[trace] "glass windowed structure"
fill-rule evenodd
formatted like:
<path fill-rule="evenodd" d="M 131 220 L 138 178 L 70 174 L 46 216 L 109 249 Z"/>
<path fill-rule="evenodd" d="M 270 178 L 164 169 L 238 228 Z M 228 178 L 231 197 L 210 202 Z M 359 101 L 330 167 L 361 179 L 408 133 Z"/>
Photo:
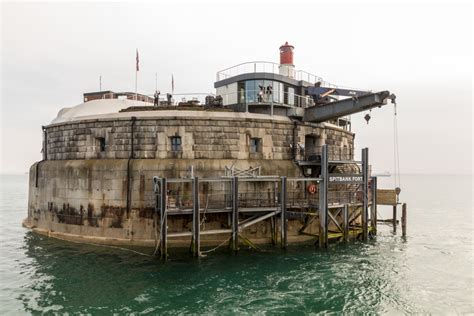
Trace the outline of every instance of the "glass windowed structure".
<path fill-rule="evenodd" d="M 238 103 L 242 104 L 251 103 L 276 103 L 292 105 L 297 105 L 295 91 L 295 87 L 276 81 L 270 80 L 247 80 L 238 82 Z"/>

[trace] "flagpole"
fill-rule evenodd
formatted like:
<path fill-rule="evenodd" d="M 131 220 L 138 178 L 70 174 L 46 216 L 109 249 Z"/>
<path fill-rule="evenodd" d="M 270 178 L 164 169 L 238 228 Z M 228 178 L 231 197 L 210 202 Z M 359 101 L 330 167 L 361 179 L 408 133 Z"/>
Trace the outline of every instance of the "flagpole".
<path fill-rule="evenodd" d="M 135 85 L 135 100 L 136 102 L 138 98 L 137 97 L 137 84 L 138 78 L 139 64 L 139 60 L 138 49 L 136 49 L 136 65 L 135 70 L 136 68 Z"/>

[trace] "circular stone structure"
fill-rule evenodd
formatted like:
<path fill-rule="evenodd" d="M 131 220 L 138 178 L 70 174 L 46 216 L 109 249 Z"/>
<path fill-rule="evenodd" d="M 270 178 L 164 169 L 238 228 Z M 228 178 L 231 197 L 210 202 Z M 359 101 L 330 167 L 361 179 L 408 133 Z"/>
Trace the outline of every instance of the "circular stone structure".
<path fill-rule="evenodd" d="M 155 246 L 157 225 L 155 208 L 156 198 L 153 189 L 153 176 L 179 179 L 200 178 L 222 178 L 237 170 L 251 172 L 257 170 L 259 176 L 276 176 L 299 177 L 319 174 L 314 169 L 298 166 L 297 161 L 311 158 L 310 154 L 326 143 L 330 146 L 330 159 L 352 159 L 354 134 L 337 125 L 326 123 L 305 123 L 285 116 L 234 111 L 218 108 L 175 106 L 151 107 L 148 103 L 129 100 L 99 99 L 61 110 L 51 124 L 44 127 L 43 159 L 30 168 L 28 215 L 23 224 L 38 232 L 67 239 L 110 244 Z M 268 243 L 272 241 L 271 224 L 269 220 L 261 222 L 242 232 L 251 242 Z M 192 216 L 185 213 L 168 219 L 168 230 L 174 232 L 187 232 L 191 230 Z M 204 224 L 208 228 L 229 228 L 228 213 L 207 214 Z M 302 218 L 289 218 L 289 241 L 304 239 L 297 231 L 305 224 Z M 202 244 L 213 245 L 221 243 L 228 235 L 203 236 Z M 201 199 L 203 206 L 217 188 L 204 186 Z M 168 241 L 171 246 L 189 246 L 189 236 Z M 190 188 L 188 183 L 177 189 L 170 188 L 169 196 L 185 194 Z M 267 187 L 253 188 L 265 196 Z M 185 207 L 184 199 L 180 205 Z"/>

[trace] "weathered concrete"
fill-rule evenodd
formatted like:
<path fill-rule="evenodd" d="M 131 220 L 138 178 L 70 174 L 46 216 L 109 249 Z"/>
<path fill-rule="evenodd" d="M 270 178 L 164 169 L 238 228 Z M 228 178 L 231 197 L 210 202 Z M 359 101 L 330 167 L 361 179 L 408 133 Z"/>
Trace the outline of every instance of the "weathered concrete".
<path fill-rule="evenodd" d="M 103 243 L 153 246 L 155 241 L 154 198 L 152 183 L 153 176 L 172 178 L 190 177 L 189 170 L 193 168 L 194 175 L 203 178 L 222 177 L 226 167 L 234 166 L 242 169 L 260 166 L 262 175 L 302 177 L 301 169 L 294 162 L 294 147 L 305 143 L 308 135 L 314 137 L 317 146 L 329 144 L 336 148 L 347 149 L 353 155 L 353 134 L 331 125 L 319 124 L 296 124 L 288 118 L 275 118 L 265 115 L 227 112 L 210 115 L 197 110 L 173 116 L 168 113 L 160 118 L 158 111 L 150 115 L 139 114 L 133 124 L 131 116 L 138 113 L 122 113 L 118 116 L 79 120 L 54 124 L 46 127 L 46 160 L 34 164 L 30 170 L 28 217 L 23 224 L 42 233 L 73 240 L 86 240 Z M 246 229 L 243 234 L 255 243 L 271 243 L 271 227 L 268 219 Z M 192 215 L 175 215 L 168 222 L 170 232 L 182 232 L 191 230 Z M 310 237 L 300 235 L 298 231 L 304 224 L 304 218 L 290 218 L 288 225 L 289 242 L 306 240 Z M 228 218 L 226 213 L 206 214 L 206 229 L 228 228 Z M 202 236 L 201 242 L 204 246 L 220 243 L 227 235 Z M 181 136 L 181 150 L 172 152 L 170 139 L 175 136 Z M 267 187 L 255 187 L 254 191 L 271 201 L 271 193 Z M 189 238 L 184 238 L 169 240 L 170 245 L 189 246 Z M 176 189 L 181 195 L 190 188 L 189 184 L 170 189 L 171 199 Z M 249 141 L 253 138 L 261 139 L 257 152 L 252 152 Z M 310 233 L 317 233 L 318 222 L 314 222 L 305 229 Z M 218 188 L 209 187 L 204 190 L 208 194 L 220 192 Z M 101 148 L 101 141 L 105 141 L 105 148 Z M 186 206 L 187 199 L 179 202 Z M 306 188 L 299 188 L 303 195 Z"/>

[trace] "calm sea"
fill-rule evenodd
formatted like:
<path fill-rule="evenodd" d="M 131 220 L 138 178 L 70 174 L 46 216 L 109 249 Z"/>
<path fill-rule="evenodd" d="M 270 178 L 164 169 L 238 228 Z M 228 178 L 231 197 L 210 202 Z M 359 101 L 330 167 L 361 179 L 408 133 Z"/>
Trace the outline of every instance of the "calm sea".
<path fill-rule="evenodd" d="M 309 246 L 290 246 L 286 252 L 270 247 L 264 252 L 245 250 L 231 256 L 225 249 L 198 260 L 171 251 L 171 260 L 165 263 L 124 250 L 70 243 L 36 235 L 21 227 L 21 222 L 27 212 L 27 175 L 2 175 L 1 180 L 0 220 L 1 246 L 0 271 L 0 314 L 76 313 L 105 314 L 117 313 L 182 314 L 234 314 L 277 313 L 300 314 L 326 312 L 398 313 L 474 313 L 473 292 L 473 233 L 472 176 L 402 175 L 402 200 L 408 203 L 408 236 L 392 235 L 390 226 L 382 226 L 376 239 L 366 243 L 333 244 L 326 251 Z M 380 216 L 388 218 L 392 210 L 383 208 Z M 391 184 L 392 178 L 379 178 L 380 184 Z"/>

